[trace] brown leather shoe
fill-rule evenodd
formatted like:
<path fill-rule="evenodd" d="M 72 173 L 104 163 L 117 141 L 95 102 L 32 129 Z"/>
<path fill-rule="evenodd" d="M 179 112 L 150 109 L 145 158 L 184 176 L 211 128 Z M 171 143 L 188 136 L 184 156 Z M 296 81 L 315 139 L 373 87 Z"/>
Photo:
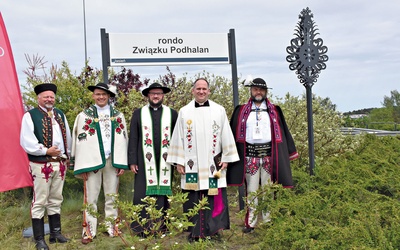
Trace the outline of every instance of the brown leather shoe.
<path fill-rule="evenodd" d="M 81 242 L 83 242 L 81 243 L 85 245 L 90 243 L 91 241 L 92 243 L 92 239 L 90 238 L 85 238 L 87 237 L 83 238 L 82 238 Z"/>

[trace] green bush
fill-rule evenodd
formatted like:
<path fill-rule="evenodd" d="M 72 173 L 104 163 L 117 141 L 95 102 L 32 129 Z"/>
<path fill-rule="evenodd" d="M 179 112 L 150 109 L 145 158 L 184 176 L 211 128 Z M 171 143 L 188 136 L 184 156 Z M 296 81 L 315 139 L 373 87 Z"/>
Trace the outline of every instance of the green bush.
<path fill-rule="evenodd" d="M 283 189 L 277 191 L 276 200 L 267 204 L 261 202 L 260 206 L 268 207 L 271 212 L 273 225 L 264 226 L 260 233 L 262 240 L 259 244 L 260 249 L 400 249 L 400 219 L 400 205 L 399 201 L 400 179 L 398 173 L 400 169 L 400 137 L 379 137 L 367 135 L 362 145 L 356 148 L 356 152 L 348 152 L 339 157 L 332 157 L 323 165 L 317 167 L 314 176 L 310 176 L 295 168 L 294 173 L 296 186 L 293 190 Z"/>
<path fill-rule="evenodd" d="M 259 209 L 268 209 L 272 216 L 272 223 L 260 225 L 252 236 L 242 234 L 240 228 L 243 224 L 240 213 L 231 212 L 232 228 L 228 235 L 224 235 L 221 242 L 202 242 L 190 245 L 181 243 L 186 241 L 182 238 L 152 239 L 152 243 L 160 249 L 341 249 L 400 249 L 400 191 L 400 178 L 399 174 L 400 162 L 400 137 L 379 137 L 368 135 L 356 137 L 342 135 L 339 130 L 343 121 L 329 98 L 313 97 L 313 107 L 315 150 L 315 176 L 308 175 L 308 146 L 306 101 L 305 96 L 295 97 L 288 94 L 283 98 L 270 97 L 271 101 L 282 106 L 287 123 L 295 141 L 300 157 L 292 165 L 295 188 L 285 189 L 276 184 L 259 191 L 259 195 L 266 198 L 260 200 Z M 61 69 L 52 68 L 49 78 L 59 86 L 59 108 L 65 111 L 71 127 L 77 113 L 93 101 L 85 86 L 97 83 L 101 72 L 88 67 L 77 78 L 69 72 L 68 65 L 63 64 Z M 229 118 L 233 110 L 231 86 L 230 80 L 203 72 L 193 77 L 185 76 L 178 79 L 170 72 L 157 80 L 174 89 L 166 98 L 165 103 L 177 110 L 193 98 L 190 93 L 191 83 L 198 77 L 206 77 L 212 84 L 210 98 L 225 107 Z M 24 240 L 18 241 L 22 228 L 28 224 L 30 189 L 21 189 L 0 194 L 0 220 L 13 222 L 1 226 L 1 242 L 13 249 L 23 246 L 33 246 Z M 115 100 L 116 106 L 123 111 L 128 121 L 134 109 L 144 105 L 145 101 L 136 87 L 131 87 L 132 91 L 120 93 L 119 98 Z M 63 230 L 79 240 L 81 215 L 80 208 L 75 211 L 70 208 L 62 215 L 69 219 Z M 64 189 L 65 199 L 81 199 L 82 185 L 69 171 Z M 133 174 L 127 173 L 121 177 L 120 192 L 120 200 L 129 205 L 132 199 Z M 248 98 L 248 89 L 239 85 L 240 103 L 245 103 Z M 31 90 L 23 95 L 28 106 L 36 102 Z M 33 73 L 28 81 L 32 86 L 44 81 Z M 138 83 L 137 76 L 125 78 L 126 72 L 120 72 L 118 79 L 127 79 L 134 83 Z M 74 241 L 66 245 L 77 250 L 81 246 L 79 242 Z M 104 244 L 100 235 L 97 243 L 93 242 L 93 249 Z M 173 184 L 175 193 L 180 189 L 177 181 Z M 143 246 L 150 247 L 148 243 L 139 243 Z M 229 202 L 236 203 L 232 199 L 231 193 Z M 275 194 L 272 200 L 271 192 Z M 175 240 L 181 244 L 175 245 Z M 146 83 L 146 79 L 140 83 Z"/>

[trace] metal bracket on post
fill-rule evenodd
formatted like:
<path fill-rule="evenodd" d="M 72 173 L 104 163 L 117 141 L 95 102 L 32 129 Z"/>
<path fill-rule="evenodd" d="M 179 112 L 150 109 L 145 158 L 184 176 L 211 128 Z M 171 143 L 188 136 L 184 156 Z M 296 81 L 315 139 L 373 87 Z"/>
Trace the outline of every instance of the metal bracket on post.
<path fill-rule="evenodd" d="M 317 80 L 321 71 L 327 68 L 325 63 L 329 60 L 326 54 L 328 48 L 323 45 L 323 40 L 315 37 L 319 34 L 314 21 L 312 20 L 313 15 L 308 7 L 302 10 L 299 16 L 300 21 L 298 22 L 295 34 L 295 38 L 291 39 L 290 45 L 285 49 L 289 55 L 285 58 L 290 64 L 289 69 L 295 72 L 300 81 L 306 89 L 307 107 L 308 131 L 309 157 L 310 175 L 314 175 L 314 144 L 313 125 L 312 102 L 312 87 Z"/>

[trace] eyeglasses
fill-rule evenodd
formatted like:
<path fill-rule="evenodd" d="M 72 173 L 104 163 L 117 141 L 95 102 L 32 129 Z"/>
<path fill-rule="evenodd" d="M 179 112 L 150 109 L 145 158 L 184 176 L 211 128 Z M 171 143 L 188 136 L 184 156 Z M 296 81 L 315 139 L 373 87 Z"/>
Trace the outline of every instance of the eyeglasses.
<path fill-rule="evenodd" d="M 158 95 L 162 95 L 165 93 L 161 92 L 149 92 L 148 94 L 152 96 Z"/>

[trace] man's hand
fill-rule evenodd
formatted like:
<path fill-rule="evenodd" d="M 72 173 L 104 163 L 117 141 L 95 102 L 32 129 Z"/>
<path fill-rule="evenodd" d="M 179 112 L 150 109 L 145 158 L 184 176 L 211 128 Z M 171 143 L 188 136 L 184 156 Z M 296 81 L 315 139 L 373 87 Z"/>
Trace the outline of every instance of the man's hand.
<path fill-rule="evenodd" d="M 221 166 L 220 170 L 222 170 L 227 169 L 228 163 L 224 162 L 220 162 L 219 165 L 220 166 Z"/>
<path fill-rule="evenodd" d="M 177 164 L 176 168 L 179 174 L 180 173 L 182 175 L 186 174 L 185 173 L 185 167 L 179 164 Z"/>
<path fill-rule="evenodd" d="M 59 150 L 57 146 L 53 146 L 49 148 L 48 148 L 46 152 L 46 155 L 53 156 L 51 157 L 56 157 L 60 155 L 61 155 L 61 151 L 60 148 Z"/>
<path fill-rule="evenodd" d="M 117 169 L 117 176 L 122 176 L 120 175 L 124 174 L 124 169 Z"/>
<path fill-rule="evenodd" d="M 130 166 L 130 170 L 136 174 L 137 174 L 138 170 L 138 165 L 134 164 L 131 164 Z"/>

